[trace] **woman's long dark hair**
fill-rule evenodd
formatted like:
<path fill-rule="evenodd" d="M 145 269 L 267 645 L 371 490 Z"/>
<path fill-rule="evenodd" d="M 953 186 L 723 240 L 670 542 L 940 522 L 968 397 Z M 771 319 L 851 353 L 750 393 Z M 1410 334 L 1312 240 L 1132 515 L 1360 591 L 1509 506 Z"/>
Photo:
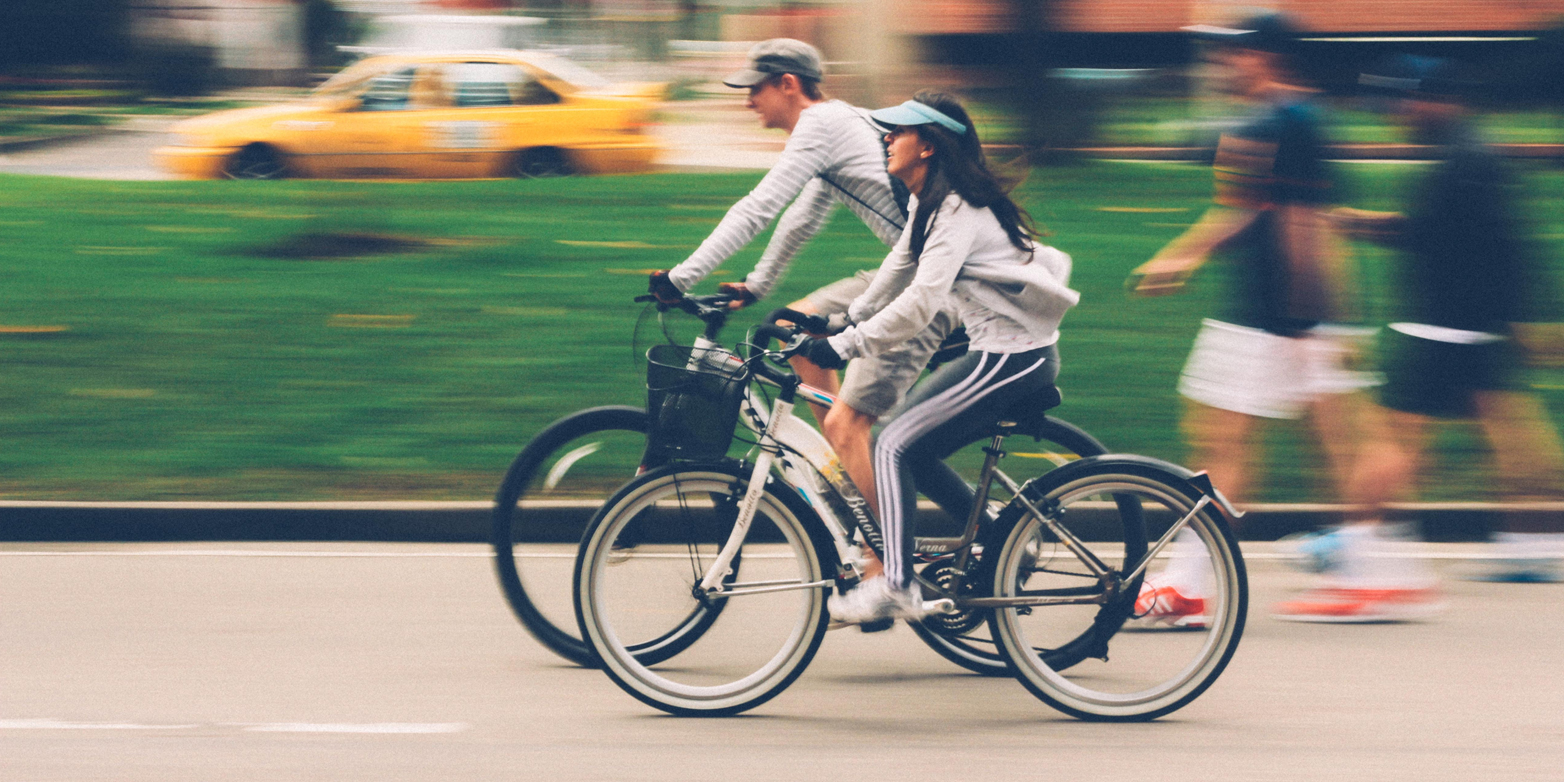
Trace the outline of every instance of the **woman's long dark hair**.
<path fill-rule="evenodd" d="M 915 263 L 925 246 L 930 219 L 951 192 L 955 192 L 974 207 L 991 209 L 1014 246 L 1019 250 L 1031 251 L 1039 232 L 1031 216 L 1012 201 L 1000 182 L 989 169 L 975 127 L 963 106 L 954 96 L 942 92 L 922 91 L 913 96 L 915 100 L 939 111 L 966 126 L 968 131 L 958 136 L 938 124 L 929 123 L 910 127 L 934 150 L 921 192 L 917 193 L 918 207 L 911 223 L 910 253 Z"/>

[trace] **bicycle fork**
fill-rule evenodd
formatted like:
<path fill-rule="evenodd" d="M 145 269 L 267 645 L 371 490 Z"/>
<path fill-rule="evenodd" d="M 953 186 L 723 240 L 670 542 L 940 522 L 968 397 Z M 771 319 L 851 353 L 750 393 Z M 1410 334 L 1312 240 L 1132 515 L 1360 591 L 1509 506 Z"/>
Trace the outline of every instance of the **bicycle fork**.
<path fill-rule="evenodd" d="M 789 416 L 794 405 L 791 399 L 778 399 L 772 409 L 764 431 L 759 439 L 760 449 L 729 537 L 699 583 L 698 590 L 706 595 L 755 593 L 797 587 L 796 581 L 785 584 L 751 584 L 724 589 L 724 581 L 732 572 L 732 563 L 744 542 L 763 494 L 778 452 L 774 435 L 779 422 Z"/>

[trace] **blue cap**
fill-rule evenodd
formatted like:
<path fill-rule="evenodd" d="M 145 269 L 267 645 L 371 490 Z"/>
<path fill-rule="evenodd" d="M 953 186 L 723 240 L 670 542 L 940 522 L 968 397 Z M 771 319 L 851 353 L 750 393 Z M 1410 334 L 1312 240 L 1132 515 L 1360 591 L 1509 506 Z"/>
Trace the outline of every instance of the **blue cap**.
<path fill-rule="evenodd" d="M 912 100 L 908 100 L 898 106 L 879 109 L 870 113 L 870 117 L 877 123 L 883 126 L 910 126 L 934 123 L 958 135 L 967 133 L 967 127 L 960 122 L 926 104 Z"/>

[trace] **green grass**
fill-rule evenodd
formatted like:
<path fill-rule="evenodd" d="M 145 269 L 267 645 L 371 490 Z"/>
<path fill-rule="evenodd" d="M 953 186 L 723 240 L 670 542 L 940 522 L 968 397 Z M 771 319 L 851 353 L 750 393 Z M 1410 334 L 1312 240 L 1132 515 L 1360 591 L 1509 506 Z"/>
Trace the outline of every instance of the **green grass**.
<path fill-rule="evenodd" d="M 644 270 L 669 267 L 685 257 L 759 177 L 745 173 L 450 183 L 278 182 L 111 183 L 12 176 L 0 187 L 0 426 L 0 497 L 96 500 L 160 499 L 481 498 L 493 492 L 508 461 L 532 433 L 560 415 L 589 405 L 642 402 L 641 371 L 630 346 L 643 310 L 628 300 L 645 289 Z M 1211 312 L 1218 271 L 1203 272 L 1186 296 L 1131 300 L 1121 288 L 1125 274 L 1196 218 L 1209 200 L 1209 170 L 1181 165 L 1095 164 L 1035 171 L 1021 191 L 1024 202 L 1054 233 L 1050 241 L 1073 254 L 1082 303 L 1064 322 L 1063 416 L 1086 427 L 1115 449 L 1182 459 L 1173 386 L 1201 315 Z M 860 268 L 876 265 L 885 249 L 851 216 L 840 214 L 806 250 L 772 302 L 779 305 Z M 433 242 L 414 252 L 340 260 L 287 260 L 257 252 L 304 233 L 374 233 Z M 1286 501 L 1328 497 L 1314 458 L 1289 424 L 1276 427 L 1264 497 Z M 1404 166 L 1350 166 L 1354 205 L 1388 208 Z M 1531 190 L 1557 256 L 1564 176 L 1535 175 Z M 1485 492 L 1482 471 L 1455 468 L 1434 494 L 1469 497 Z M 699 290 L 741 277 L 759 256 L 763 238 L 739 254 Z M 1474 461 L 1471 439 L 1460 432 L 1442 442 L 1443 459 L 1458 466 Z M 1538 376 L 1556 416 L 1564 407 L 1564 377 Z M 1371 293 L 1381 291 L 1382 255 L 1367 252 Z M 730 342 L 764 313 L 758 308 L 734 322 Z M 64 331 L 18 334 L 19 328 L 66 327 Z"/>
<path fill-rule="evenodd" d="M 1182 98 L 1164 98 L 1115 95 L 1104 100 L 1094 143 L 1106 145 L 1180 146 L 1204 137 L 1200 130 L 1212 127 L 1206 119 L 1210 107 Z M 1497 143 L 1564 143 L 1564 117 L 1558 112 L 1534 110 L 1507 110 L 1479 113 L 1476 121 L 1489 141 Z M 1359 102 L 1342 99 L 1326 100 L 1332 121 L 1327 138 L 1336 143 L 1406 143 L 1406 133 L 1381 114 L 1364 110 Z"/>

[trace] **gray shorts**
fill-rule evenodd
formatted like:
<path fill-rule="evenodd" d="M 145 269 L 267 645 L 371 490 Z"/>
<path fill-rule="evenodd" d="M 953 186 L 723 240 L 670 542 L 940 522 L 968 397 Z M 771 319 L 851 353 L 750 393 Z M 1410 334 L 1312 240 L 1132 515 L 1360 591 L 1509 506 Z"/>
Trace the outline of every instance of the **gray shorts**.
<path fill-rule="evenodd" d="M 929 327 L 898 348 L 876 356 L 865 356 L 852 360 L 847 367 L 838 399 L 860 413 L 876 417 L 882 416 L 898 404 L 921 375 L 929 360 L 946 336 L 959 325 L 959 317 L 952 308 L 948 307 L 936 315 Z M 877 270 L 861 270 L 852 277 L 837 281 L 808 294 L 805 298 L 822 317 L 846 312 L 851 303 L 867 289 Z"/>

